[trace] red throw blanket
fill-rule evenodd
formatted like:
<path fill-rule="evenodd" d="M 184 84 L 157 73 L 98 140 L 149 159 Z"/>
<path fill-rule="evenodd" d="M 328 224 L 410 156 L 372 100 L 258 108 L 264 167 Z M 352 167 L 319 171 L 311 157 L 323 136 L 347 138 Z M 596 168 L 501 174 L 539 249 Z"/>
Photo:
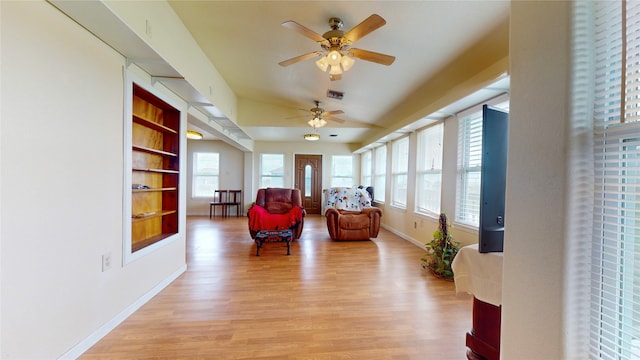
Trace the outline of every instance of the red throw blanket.
<path fill-rule="evenodd" d="M 250 208 L 248 212 L 249 218 L 249 229 L 253 231 L 266 230 L 276 230 L 292 228 L 302 221 L 303 212 L 302 208 L 298 206 L 294 207 L 286 214 L 271 214 L 264 208 L 255 204 L 254 206 Z"/>

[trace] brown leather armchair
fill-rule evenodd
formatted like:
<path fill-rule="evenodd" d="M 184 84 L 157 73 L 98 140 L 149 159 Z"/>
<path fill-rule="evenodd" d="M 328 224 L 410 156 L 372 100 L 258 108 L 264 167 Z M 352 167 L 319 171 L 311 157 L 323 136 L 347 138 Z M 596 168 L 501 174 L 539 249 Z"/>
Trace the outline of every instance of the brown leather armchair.
<path fill-rule="evenodd" d="M 380 224 L 380 219 L 382 215 L 381 209 L 374 207 L 361 209 L 363 211 L 357 212 L 346 210 L 340 210 L 333 208 L 326 209 L 325 215 L 327 220 L 327 225 L 330 236 L 333 240 L 367 240 L 371 238 L 376 238 L 379 232 Z"/>
<path fill-rule="evenodd" d="M 294 239 L 300 238 L 304 223 L 304 217 L 306 214 L 302 204 L 300 189 L 276 188 L 262 188 L 258 190 L 255 204 L 248 210 L 250 236 L 254 240 L 258 231 L 265 230 L 292 229 L 292 233 Z"/>
<path fill-rule="evenodd" d="M 371 197 L 372 189 L 367 189 L 366 193 L 363 189 L 353 188 L 330 188 L 323 191 L 326 206 L 325 215 L 327 222 L 327 226 L 330 236 L 334 240 L 367 240 L 377 237 L 380 227 L 380 220 L 382 216 L 382 209 L 371 206 L 372 196 Z"/>

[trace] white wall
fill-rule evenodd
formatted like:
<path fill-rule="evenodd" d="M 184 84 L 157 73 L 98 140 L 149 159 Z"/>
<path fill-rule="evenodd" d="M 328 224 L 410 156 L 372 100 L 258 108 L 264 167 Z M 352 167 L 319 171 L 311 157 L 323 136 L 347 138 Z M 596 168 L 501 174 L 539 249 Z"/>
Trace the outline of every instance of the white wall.
<path fill-rule="evenodd" d="M 560 359 L 563 355 L 563 337 L 562 310 L 565 246 L 565 186 L 567 166 L 566 156 L 567 142 L 566 130 L 569 118 L 570 30 L 570 16 L 571 2 L 511 1 L 511 47 L 510 54 L 511 90 L 504 257 L 502 327 L 501 351 L 503 359 Z"/>
<path fill-rule="evenodd" d="M 193 152 L 215 152 L 219 153 L 220 166 L 219 189 L 238 189 L 243 190 L 243 203 L 250 204 L 252 200 L 248 199 L 244 187 L 244 153 L 222 141 L 214 140 L 188 140 L 187 151 L 188 151 L 187 162 L 187 215 L 208 215 L 210 206 L 211 198 L 192 198 Z M 248 208 L 245 204 L 244 208 Z"/>
<path fill-rule="evenodd" d="M 46 2 L 3 2 L 1 6 L 2 57 L 1 158 L 1 285 L 2 303 L 0 322 L 2 330 L 0 359 L 51 359 L 60 357 L 111 321 L 155 287 L 185 269 L 185 242 L 182 238 L 124 267 L 121 262 L 123 237 L 123 66 L 125 62 L 120 55 Z M 101 272 L 101 255 L 108 252 L 112 253 L 113 265 L 112 270 Z"/>

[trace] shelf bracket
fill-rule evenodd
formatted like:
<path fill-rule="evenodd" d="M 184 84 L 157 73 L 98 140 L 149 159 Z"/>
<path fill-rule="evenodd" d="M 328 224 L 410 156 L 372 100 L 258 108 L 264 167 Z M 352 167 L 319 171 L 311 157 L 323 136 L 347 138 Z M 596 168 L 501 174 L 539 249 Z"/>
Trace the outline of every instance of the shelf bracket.
<path fill-rule="evenodd" d="M 215 107 L 215 105 L 211 103 L 205 102 L 190 102 L 189 105 L 195 107 Z"/>
<path fill-rule="evenodd" d="M 151 81 L 153 85 L 154 85 L 158 83 L 185 83 L 185 81 L 184 77 L 179 77 L 159 76 L 151 76 Z"/>

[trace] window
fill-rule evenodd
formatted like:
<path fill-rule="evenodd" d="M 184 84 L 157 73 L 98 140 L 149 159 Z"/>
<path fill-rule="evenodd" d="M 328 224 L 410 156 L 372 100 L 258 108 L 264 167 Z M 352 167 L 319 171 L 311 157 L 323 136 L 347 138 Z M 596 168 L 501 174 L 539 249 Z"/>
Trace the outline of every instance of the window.
<path fill-rule="evenodd" d="M 311 191 L 312 187 L 312 167 L 310 164 L 306 164 L 308 165 L 305 165 L 304 176 L 304 180 L 305 184 L 304 189 L 305 193 L 304 194 L 305 197 L 311 197 L 312 195 Z"/>
<path fill-rule="evenodd" d="M 366 186 L 371 186 L 373 185 L 371 181 L 372 179 L 372 166 L 371 151 L 367 151 L 361 154 L 361 185 Z"/>
<path fill-rule="evenodd" d="M 386 170 L 386 145 L 378 146 L 374 151 L 375 156 L 374 169 L 374 192 L 375 200 L 379 202 L 385 202 Z"/>
<path fill-rule="evenodd" d="M 332 174 L 331 187 L 349 187 L 353 185 L 353 174 L 352 155 L 336 155 L 332 157 Z"/>
<path fill-rule="evenodd" d="M 595 80 L 593 132 L 594 182 L 593 234 L 591 239 L 590 348 L 590 357 L 595 358 L 618 359 L 640 359 L 640 242 L 640 125 L 639 119 L 640 95 L 640 50 L 637 45 L 640 40 L 640 4 L 636 2 L 607 1 L 595 3 Z"/>
<path fill-rule="evenodd" d="M 404 137 L 404 138 L 394 141 L 392 145 L 392 187 L 391 191 L 392 195 L 392 204 L 399 207 L 406 208 L 407 198 L 407 186 L 408 166 L 409 144 L 409 137 Z"/>
<path fill-rule="evenodd" d="M 284 187 L 284 154 L 260 154 L 260 188 L 273 187 Z"/>
<path fill-rule="evenodd" d="M 193 164 L 192 197 L 213 197 L 214 190 L 219 189 L 219 153 L 212 153 L 194 152 Z"/>
<path fill-rule="evenodd" d="M 443 123 L 439 123 L 422 130 L 417 133 L 417 143 L 418 153 L 416 172 L 416 211 L 428 215 L 436 216 L 440 213 L 441 191 L 442 159 Z"/>
<path fill-rule="evenodd" d="M 461 119 L 459 123 L 458 138 L 458 146 L 456 211 L 455 217 L 457 222 L 476 227 L 479 225 L 479 211 L 482 149 L 482 112 L 479 111 Z"/>

